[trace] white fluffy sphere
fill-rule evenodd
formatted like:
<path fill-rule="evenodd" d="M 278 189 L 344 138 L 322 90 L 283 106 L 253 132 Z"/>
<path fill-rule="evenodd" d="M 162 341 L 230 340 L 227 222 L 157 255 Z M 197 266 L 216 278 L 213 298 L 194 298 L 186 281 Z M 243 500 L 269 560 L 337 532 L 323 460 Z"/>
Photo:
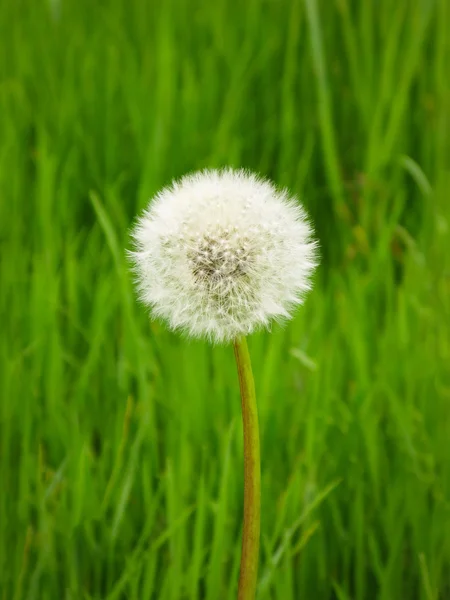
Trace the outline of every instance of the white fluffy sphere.
<path fill-rule="evenodd" d="M 136 249 L 130 253 L 134 264 L 141 300 L 150 307 L 154 316 L 164 319 L 173 330 L 182 330 L 195 337 L 205 337 L 214 342 L 227 342 L 277 320 L 287 319 L 295 306 L 301 303 L 304 293 L 310 286 L 310 276 L 316 265 L 316 244 L 312 239 L 312 230 L 300 205 L 283 190 L 279 191 L 271 183 L 243 170 L 207 170 L 186 176 L 158 193 L 132 230 Z"/>

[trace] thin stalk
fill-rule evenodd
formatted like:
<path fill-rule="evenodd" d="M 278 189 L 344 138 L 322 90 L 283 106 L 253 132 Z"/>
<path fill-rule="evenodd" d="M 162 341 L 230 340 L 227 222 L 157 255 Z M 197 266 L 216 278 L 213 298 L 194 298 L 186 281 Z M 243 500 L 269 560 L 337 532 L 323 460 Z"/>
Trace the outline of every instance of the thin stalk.
<path fill-rule="evenodd" d="M 255 389 L 250 357 L 245 337 L 234 341 L 234 349 L 239 378 L 242 408 L 244 447 L 244 514 L 242 548 L 238 594 L 238 600 L 255 600 L 259 552 L 260 528 L 260 507 L 261 485 L 259 429 Z"/>

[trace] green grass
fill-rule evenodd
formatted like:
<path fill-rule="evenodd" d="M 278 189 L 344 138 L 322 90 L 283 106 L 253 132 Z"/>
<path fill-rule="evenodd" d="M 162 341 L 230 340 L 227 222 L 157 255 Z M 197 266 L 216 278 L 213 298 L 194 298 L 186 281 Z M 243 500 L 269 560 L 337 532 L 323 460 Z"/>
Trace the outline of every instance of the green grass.
<path fill-rule="evenodd" d="M 310 213 L 321 241 L 322 262 L 313 291 L 291 324 L 250 338 L 261 421 L 263 499 L 259 599 L 360 600 L 444 600 L 450 597 L 450 272 L 449 256 L 450 122 L 450 8 L 446 0 L 285 0 L 238 0 L 145 2 L 140 0 L 34 2 L 2 0 L 0 12 L 0 600 L 222 600 L 235 598 L 239 568 L 242 509 L 242 444 L 238 385 L 232 349 L 187 341 L 150 322 L 135 296 L 125 257 L 131 221 L 157 189 L 189 169 L 229 165 L 250 167 L 299 193 Z"/>

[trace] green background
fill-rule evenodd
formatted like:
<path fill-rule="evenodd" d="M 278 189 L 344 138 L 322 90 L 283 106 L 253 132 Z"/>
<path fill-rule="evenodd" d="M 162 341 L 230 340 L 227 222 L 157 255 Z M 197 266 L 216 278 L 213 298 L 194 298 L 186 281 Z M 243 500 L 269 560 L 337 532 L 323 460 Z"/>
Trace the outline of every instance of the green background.
<path fill-rule="evenodd" d="M 132 221 L 158 189 L 189 170 L 227 165 L 249 167 L 296 193 L 308 209 L 321 243 L 321 262 L 313 290 L 291 324 L 250 337 L 261 423 L 263 488 L 259 599 L 358 600 L 444 600 L 450 598 L 450 267 L 449 263 L 450 113 L 450 4 L 445 0 L 207 0 L 1 1 L 0 15 L 0 600 L 218 600 L 235 598 L 239 565 L 242 510 L 242 446 L 239 395 L 232 349 L 186 340 L 149 321 L 146 310 L 137 303 L 125 255 Z"/>

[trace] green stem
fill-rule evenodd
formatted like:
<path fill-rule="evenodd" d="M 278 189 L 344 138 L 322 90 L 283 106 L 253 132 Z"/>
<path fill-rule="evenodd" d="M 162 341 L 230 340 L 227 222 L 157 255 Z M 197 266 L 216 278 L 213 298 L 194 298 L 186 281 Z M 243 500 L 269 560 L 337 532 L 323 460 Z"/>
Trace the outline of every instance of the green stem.
<path fill-rule="evenodd" d="M 260 499 L 261 493 L 260 450 L 258 419 L 255 390 L 250 357 L 245 337 L 234 341 L 234 349 L 239 378 L 242 408 L 244 446 L 244 514 L 242 548 L 238 594 L 238 600 L 255 600 L 259 552 L 260 526 Z"/>

